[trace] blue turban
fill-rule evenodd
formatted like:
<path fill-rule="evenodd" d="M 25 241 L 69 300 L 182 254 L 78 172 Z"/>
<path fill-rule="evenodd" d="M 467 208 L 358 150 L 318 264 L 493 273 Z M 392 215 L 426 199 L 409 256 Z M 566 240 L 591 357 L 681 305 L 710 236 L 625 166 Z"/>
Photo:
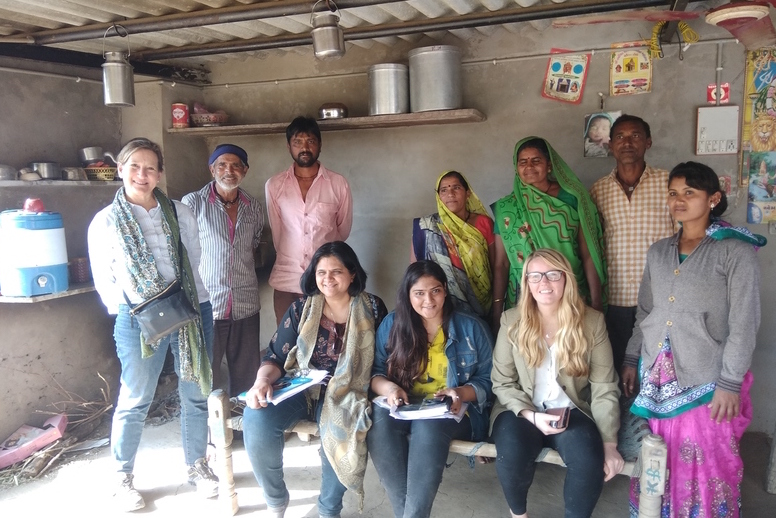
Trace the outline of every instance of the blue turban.
<path fill-rule="evenodd" d="M 233 154 L 239 157 L 246 167 L 248 166 L 248 159 L 246 151 L 240 147 L 232 144 L 222 144 L 217 146 L 211 154 L 208 163 L 210 167 L 222 154 Z"/>

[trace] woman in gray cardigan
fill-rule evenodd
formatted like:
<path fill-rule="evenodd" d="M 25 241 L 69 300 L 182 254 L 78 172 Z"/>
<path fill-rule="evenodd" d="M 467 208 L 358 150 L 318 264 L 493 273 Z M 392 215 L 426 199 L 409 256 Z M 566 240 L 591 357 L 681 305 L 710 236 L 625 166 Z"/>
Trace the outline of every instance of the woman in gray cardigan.
<path fill-rule="evenodd" d="M 667 443 L 669 478 L 663 500 L 663 516 L 691 515 L 738 517 L 743 464 L 738 451 L 739 440 L 751 419 L 751 403 L 749 392 L 752 382 L 750 366 L 760 319 L 759 270 L 754 247 L 765 245 L 765 239 L 742 228 L 735 228 L 717 219 L 726 209 L 727 201 L 715 172 L 703 164 L 687 161 L 675 167 L 669 175 L 668 204 L 672 218 L 682 223 L 682 228 L 675 236 L 658 241 L 650 247 L 640 291 L 636 325 L 627 349 L 622 375 L 624 392 L 627 397 L 636 392 L 637 370 L 642 386 L 631 411 L 648 419 L 652 432 L 661 435 Z M 633 479 L 631 510 L 637 512 L 638 479 Z"/>

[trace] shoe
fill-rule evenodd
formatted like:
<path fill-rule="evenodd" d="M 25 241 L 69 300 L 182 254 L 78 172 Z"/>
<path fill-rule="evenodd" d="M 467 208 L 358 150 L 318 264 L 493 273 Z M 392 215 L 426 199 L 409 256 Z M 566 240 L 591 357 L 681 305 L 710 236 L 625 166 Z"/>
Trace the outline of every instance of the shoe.
<path fill-rule="evenodd" d="M 218 486 L 219 480 L 208 465 L 206 459 L 202 458 L 195 461 L 194 466 L 189 466 L 188 473 L 188 478 L 189 484 L 196 486 L 197 492 L 205 498 L 212 498 L 218 496 Z"/>
<path fill-rule="evenodd" d="M 285 504 L 277 508 L 267 507 L 268 515 L 271 518 L 284 518 L 285 512 L 289 504 L 288 500 Z"/>
<path fill-rule="evenodd" d="M 114 494 L 114 501 L 119 508 L 125 512 L 130 512 L 145 508 L 145 503 L 141 494 L 134 488 L 133 481 L 134 476 L 130 473 L 119 473 L 119 484 Z"/>

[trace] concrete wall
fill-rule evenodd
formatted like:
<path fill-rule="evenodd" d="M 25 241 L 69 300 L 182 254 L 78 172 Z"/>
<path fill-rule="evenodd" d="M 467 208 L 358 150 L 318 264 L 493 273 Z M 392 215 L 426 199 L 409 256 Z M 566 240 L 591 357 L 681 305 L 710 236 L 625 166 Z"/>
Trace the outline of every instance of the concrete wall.
<path fill-rule="evenodd" d="M 0 304 L 0 412 L 4 417 L 0 424 L 0 441 L 26 422 L 39 425 L 46 417 L 42 415 L 31 415 L 34 411 L 53 410 L 50 403 L 68 399 L 57 387 L 57 383 L 70 392 L 88 400 L 99 399 L 103 383 L 96 374 L 106 376 L 112 390 L 117 386 L 118 364 L 112 337 L 112 322 L 96 293 L 87 293 L 42 303 L 28 304 Z M 78 165 L 78 149 L 97 145 L 116 152 L 120 143 L 120 111 L 102 106 L 102 89 L 99 83 L 5 71 L 0 76 L 0 140 L 3 144 L 0 162 L 20 169 L 31 161 L 57 161 L 63 166 Z M 49 210 L 61 213 L 64 221 L 69 258 L 86 256 L 86 229 L 94 214 L 110 202 L 119 184 L 114 182 L 97 185 L 76 185 L 63 182 L 55 185 L 30 184 L 12 185 L 0 183 L 0 210 L 20 208 L 27 197 L 41 198 Z"/>
<path fill-rule="evenodd" d="M 464 50 L 463 84 L 464 106 L 482 111 L 488 117 L 484 123 L 328 132 L 323 134 L 322 164 L 345 175 L 351 184 L 355 206 L 354 227 L 349 242 L 356 250 L 369 274 L 369 290 L 383 297 L 390 308 L 394 305 L 395 289 L 408 262 L 412 218 L 435 211 L 433 185 L 440 172 L 454 168 L 467 174 L 477 194 L 487 205 L 510 191 L 513 177 L 512 153 L 516 140 L 533 133 L 549 139 L 587 186 L 614 167 L 613 159 L 583 159 L 583 115 L 599 110 L 599 91 L 608 96 L 609 54 L 605 51 L 613 41 L 631 41 L 651 33 L 652 24 L 630 23 L 537 31 L 529 23 L 517 26 L 517 35 L 496 27 L 486 34 L 470 31 L 440 43 L 455 44 Z M 441 42 L 421 39 L 410 43 L 399 39 L 367 49 L 349 45 L 346 57 L 334 62 L 314 61 L 311 48 L 259 53 L 247 58 L 211 64 L 213 86 L 202 89 L 206 105 L 227 110 L 235 123 L 289 121 L 299 113 L 314 116 L 322 102 L 345 102 L 353 116 L 368 114 L 367 68 L 374 63 L 407 62 L 407 50 Z M 653 93 L 606 99 L 606 110 L 622 110 L 644 117 L 652 126 L 653 147 L 646 156 L 650 164 L 666 168 L 694 158 L 697 107 L 706 105 L 706 87 L 715 81 L 717 44 L 698 44 L 679 52 L 678 46 L 666 46 L 664 59 L 655 61 Z M 776 249 L 773 244 L 758 252 L 763 270 L 763 320 L 753 366 L 755 377 L 753 430 L 772 433 L 776 419 L 776 402 L 768 395 L 776 391 L 776 382 L 770 374 L 776 367 L 776 354 L 773 347 L 776 323 L 768 313 L 776 301 L 773 265 Z M 592 57 L 584 98 L 578 106 L 541 98 L 540 89 L 551 47 L 579 50 L 599 49 Z M 243 187 L 262 200 L 264 181 L 291 164 L 283 135 L 207 139 L 208 150 L 227 140 L 247 148 L 251 166 Z M 732 103 L 743 104 L 744 48 L 729 39 L 723 46 L 722 82 L 730 82 Z M 735 155 L 699 157 L 721 174 L 738 175 L 738 160 Z M 262 342 L 266 344 L 274 329 L 270 289 L 262 291 Z M 727 219 L 736 224 L 745 223 L 746 194 L 735 190 Z M 729 37 L 727 33 L 693 21 L 703 40 Z M 767 233 L 766 226 L 751 226 L 754 232 Z M 189 191 L 202 185 L 191 183 Z"/>

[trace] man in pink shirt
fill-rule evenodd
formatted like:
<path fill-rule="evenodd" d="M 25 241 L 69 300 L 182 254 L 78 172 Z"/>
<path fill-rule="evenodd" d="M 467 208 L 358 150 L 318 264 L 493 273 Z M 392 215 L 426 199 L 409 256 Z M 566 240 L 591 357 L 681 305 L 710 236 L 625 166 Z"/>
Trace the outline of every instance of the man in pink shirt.
<path fill-rule="evenodd" d="M 273 176 L 266 182 L 265 191 L 270 226 L 277 256 L 268 283 L 274 288 L 274 308 L 278 324 L 293 301 L 301 296 L 300 279 L 315 251 L 324 243 L 340 240 L 345 241 L 349 235 L 352 224 L 352 198 L 347 180 L 342 176 L 325 168 L 317 161 L 321 151 L 321 132 L 314 118 L 296 117 L 287 128 L 286 133 L 288 149 L 294 161 L 290 168 Z"/>

